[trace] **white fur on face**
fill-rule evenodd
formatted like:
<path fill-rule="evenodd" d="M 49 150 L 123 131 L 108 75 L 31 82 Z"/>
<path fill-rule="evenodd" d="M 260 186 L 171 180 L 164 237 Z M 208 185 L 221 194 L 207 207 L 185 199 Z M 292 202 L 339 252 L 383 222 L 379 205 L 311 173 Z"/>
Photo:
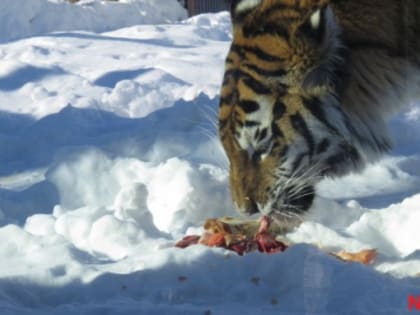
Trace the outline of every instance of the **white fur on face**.
<path fill-rule="evenodd" d="M 252 121 L 259 122 L 259 126 L 245 127 L 241 128 L 240 133 L 240 137 L 237 139 L 239 144 L 243 150 L 247 151 L 249 157 L 252 157 L 255 151 L 259 150 L 262 145 L 267 145 L 267 143 L 271 138 L 271 124 L 273 119 L 272 114 L 272 109 L 274 105 L 274 99 L 269 98 L 265 97 L 257 97 L 256 100 L 260 107 L 257 111 L 247 114 L 247 120 Z M 264 129 L 268 130 L 264 139 L 256 139 L 255 135 Z M 271 146 L 271 144 L 268 144 L 267 152 Z M 266 154 L 261 157 L 264 158 L 268 156 Z"/>
<path fill-rule="evenodd" d="M 259 5 L 262 1 L 263 0 L 243 0 L 237 5 L 236 9 L 236 13 L 239 13 L 253 8 Z"/>

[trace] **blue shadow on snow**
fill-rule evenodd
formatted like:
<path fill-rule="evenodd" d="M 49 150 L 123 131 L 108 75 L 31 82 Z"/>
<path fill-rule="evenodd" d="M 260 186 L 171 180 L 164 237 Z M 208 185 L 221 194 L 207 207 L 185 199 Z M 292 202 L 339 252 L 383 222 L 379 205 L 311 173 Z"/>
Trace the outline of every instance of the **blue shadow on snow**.
<path fill-rule="evenodd" d="M 34 82 L 42 79 L 49 76 L 56 75 L 64 75 L 66 72 L 62 69 L 58 67 L 46 68 L 30 66 L 27 66 L 16 70 L 6 76 L 0 77 L 0 90 L 5 91 L 12 91 L 18 89 L 22 87 L 26 84 L 30 82 Z"/>

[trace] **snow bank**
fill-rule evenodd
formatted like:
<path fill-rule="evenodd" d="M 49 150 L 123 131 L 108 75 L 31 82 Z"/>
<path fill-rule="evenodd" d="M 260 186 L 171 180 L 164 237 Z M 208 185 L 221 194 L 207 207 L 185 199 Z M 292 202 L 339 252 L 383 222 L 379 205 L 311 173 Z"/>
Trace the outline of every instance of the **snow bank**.
<path fill-rule="evenodd" d="M 72 4 L 65 0 L 58 1 L 46 0 L 1 0 L 0 5 L 0 43 L 25 37 L 61 31 L 84 30 L 84 31 L 101 32 L 138 24 L 159 24 L 181 20 L 186 17 L 186 13 L 176 0 L 129 0 L 117 2 L 87 0 Z"/>
<path fill-rule="evenodd" d="M 143 117 L 158 109 L 169 107 L 178 99 L 193 100 L 202 92 L 214 98 L 218 92 L 223 73 L 223 62 L 229 38 L 226 34 L 230 30 L 229 15 L 223 12 L 211 19 L 209 15 L 172 25 L 144 25 L 125 28 L 100 35 L 85 33 L 57 33 L 10 43 L 5 50 L 0 44 L 0 110 L 15 113 L 29 115 L 37 119 L 56 113 L 69 104 L 73 107 L 99 109 L 115 113 L 124 117 Z M 216 29 L 214 34 L 221 38 L 209 38 L 206 34 L 212 28 Z M 202 56 L 205 56 L 205 68 Z M 86 62 L 93 64 L 86 67 Z"/>
<path fill-rule="evenodd" d="M 96 212 L 105 213 L 110 212 L 120 219 L 136 223 L 141 230 L 157 230 L 167 233 L 172 233 L 176 237 L 180 237 L 187 227 L 199 222 L 203 222 L 209 216 L 233 214 L 229 212 L 232 207 L 227 189 L 227 183 L 226 172 L 212 165 L 194 165 L 178 158 L 172 158 L 157 165 L 130 159 L 112 160 L 101 152 L 88 150 L 60 163 L 48 172 L 47 177 L 57 188 L 60 195 L 60 206 L 53 211 L 60 216 L 68 212 L 73 216 L 75 209 L 86 206 L 93 207 L 88 209 L 83 208 L 81 217 L 87 217 L 86 212 L 92 213 L 88 216 L 93 220 L 97 219 Z M 93 221 L 89 220 L 84 225 L 91 228 Z M 70 221 L 68 227 L 75 227 Z"/>
<path fill-rule="evenodd" d="M 400 204 L 396 204 L 380 211 L 372 210 L 363 214 L 360 219 L 349 226 L 347 231 L 352 235 L 357 235 L 358 239 L 363 240 L 368 243 L 372 247 L 376 248 L 385 254 L 400 257 L 405 257 L 419 250 L 420 230 L 417 225 L 420 219 L 420 213 L 419 209 L 420 203 L 420 195 L 418 194 L 406 199 Z"/>

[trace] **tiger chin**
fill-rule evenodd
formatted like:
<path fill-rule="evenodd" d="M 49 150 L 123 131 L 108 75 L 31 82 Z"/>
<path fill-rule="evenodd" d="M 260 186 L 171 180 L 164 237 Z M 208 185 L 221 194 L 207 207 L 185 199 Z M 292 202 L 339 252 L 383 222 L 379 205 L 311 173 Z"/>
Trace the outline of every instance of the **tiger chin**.
<path fill-rule="evenodd" d="M 416 97 L 419 90 L 420 43 L 417 38 L 420 31 L 420 4 L 415 0 L 235 0 L 231 4 L 232 31 L 233 39 L 226 60 L 224 77 L 220 95 L 219 120 L 219 135 L 230 163 L 230 186 L 233 200 L 239 212 L 248 215 L 259 213 L 273 218 L 287 229 L 300 223 L 312 205 L 315 195 L 315 185 L 326 176 L 340 176 L 362 169 L 368 163 L 372 163 L 392 148 L 386 126 L 387 119 Z"/>

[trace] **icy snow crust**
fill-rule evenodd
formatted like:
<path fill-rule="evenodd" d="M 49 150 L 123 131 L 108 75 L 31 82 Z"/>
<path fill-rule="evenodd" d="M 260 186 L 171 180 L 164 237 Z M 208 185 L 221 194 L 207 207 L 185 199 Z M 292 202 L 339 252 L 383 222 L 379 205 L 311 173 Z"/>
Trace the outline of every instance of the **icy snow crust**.
<path fill-rule="evenodd" d="M 223 71 L 223 60 L 229 46 L 230 26 L 228 14 L 203 15 L 177 23 L 180 9 L 176 1 L 127 1 L 117 4 L 87 1 L 71 6 L 60 1 L 32 0 L 13 1 L 1 0 L 0 5 L 1 22 L 9 28 L 0 27 L 0 108 L 0 310 L 1 315 L 28 314 L 227 314 L 294 314 L 351 315 L 408 314 L 407 297 L 419 293 L 420 253 L 420 109 L 417 105 L 390 122 L 397 145 L 391 155 L 362 173 L 337 180 L 326 180 L 319 186 L 319 196 L 308 221 L 287 237 L 299 244 L 280 254 L 269 256 L 255 253 L 240 257 L 222 250 L 197 246 L 182 250 L 173 248 L 174 242 L 186 233 L 199 233 L 202 222 L 211 216 L 234 215 L 228 189 L 228 164 L 218 141 L 216 132 L 218 93 Z M 343 263 L 317 249 L 313 244 L 329 249 L 358 250 L 377 247 L 380 256 L 373 266 Z M 133 20 L 136 26 L 118 29 L 132 22 L 133 6 L 143 13 L 143 20 Z M 25 27 L 30 12 L 39 12 L 30 29 Z M 129 15 L 110 14 L 128 9 Z M 89 12 L 75 20 L 74 15 Z M 13 14 L 16 20 L 2 18 Z M 60 8 L 60 23 L 55 19 Z M 66 21 L 79 22 L 63 26 Z"/>

